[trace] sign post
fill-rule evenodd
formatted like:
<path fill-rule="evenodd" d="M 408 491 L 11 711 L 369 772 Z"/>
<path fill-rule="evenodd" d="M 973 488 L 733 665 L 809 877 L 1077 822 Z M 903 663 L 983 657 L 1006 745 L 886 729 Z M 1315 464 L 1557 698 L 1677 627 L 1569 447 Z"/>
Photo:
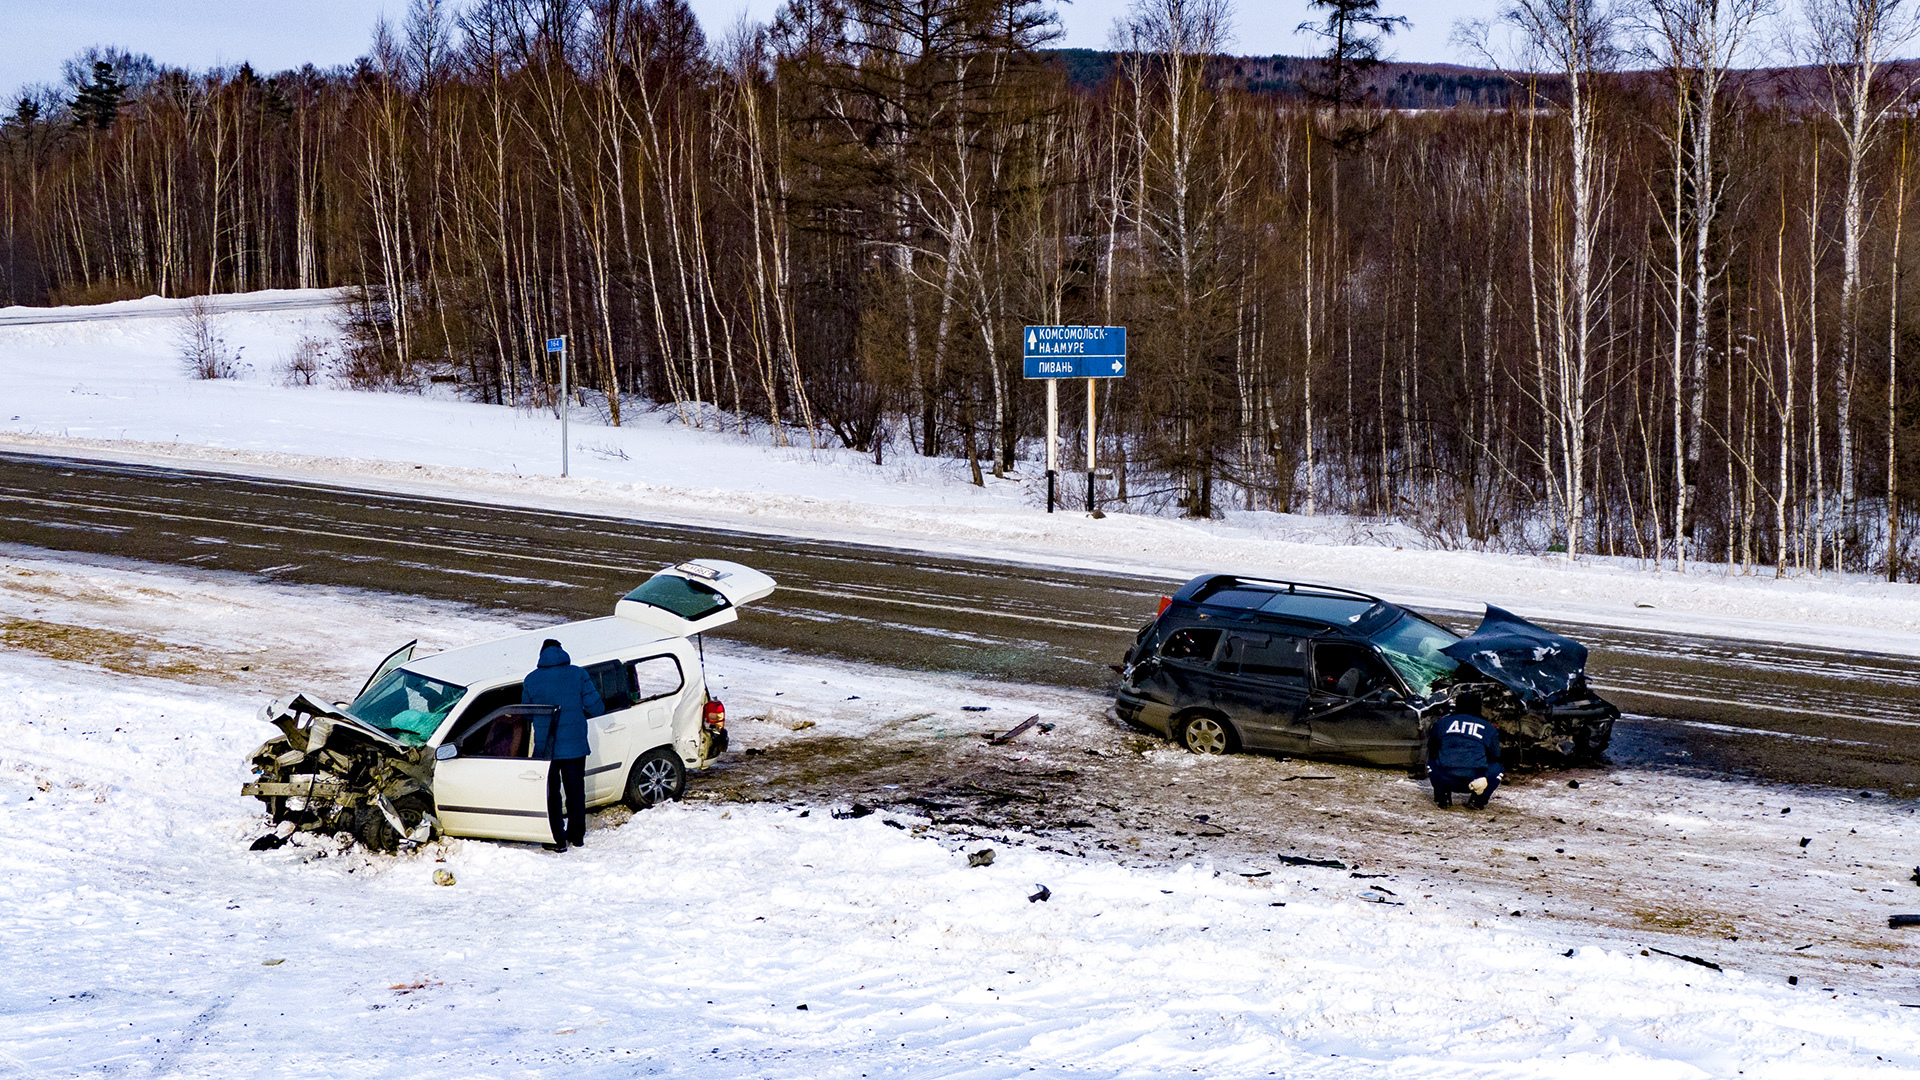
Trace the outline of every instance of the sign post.
<path fill-rule="evenodd" d="M 1057 379 L 1046 379 L 1047 406 L 1046 463 L 1047 495 L 1047 513 L 1053 513 L 1055 505 L 1057 467 L 1058 429 L 1058 406 Z"/>
<path fill-rule="evenodd" d="M 1087 511 L 1095 511 L 1095 379 L 1124 377 L 1126 370 L 1126 331 L 1125 327 L 1085 326 L 1026 326 L 1023 338 L 1024 377 L 1047 379 L 1048 418 L 1046 463 L 1048 486 L 1048 513 L 1055 511 L 1058 456 L 1058 380 L 1062 378 L 1087 378 L 1088 385 Z"/>
<path fill-rule="evenodd" d="M 1096 421 L 1095 416 L 1095 380 L 1090 377 L 1087 381 L 1087 448 L 1086 452 L 1087 486 L 1086 508 L 1089 514 L 1096 513 L 1095 494 Z"/>
<path fill-rule="evenodd" d="M 557 354 L 559 358 L 560 376 L 561 465 L 561 477 L 568 477 L 568 434 L 569 376 L 566 354 L 566 336 L 547 339 L 546 348 L 550 355 Z"/>

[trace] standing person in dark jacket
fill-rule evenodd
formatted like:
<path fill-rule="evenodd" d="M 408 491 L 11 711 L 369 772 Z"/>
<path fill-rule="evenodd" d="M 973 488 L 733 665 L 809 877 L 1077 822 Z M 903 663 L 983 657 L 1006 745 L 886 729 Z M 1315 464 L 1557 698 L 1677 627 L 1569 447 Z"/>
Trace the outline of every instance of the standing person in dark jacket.
<path fill-rule="evenodd" d="M 1428 773 L 1437 806 L 1451 807 L 1453 794 L 1467 794 L 1469 808 L 1483 809 L 1502 778 L 1498 732 L 1494 724 L 1481 716 L 1482 706 L 1479 698 L 1472 694 L 1461 694 L 1454 701 L 1454 712 L 1438 721 L 1431 728 L 1428 741 Z"/>
<path fill-rule="evenodd" d="M 550 738 L 536 728 L 535 756 L 551 759 L 548 777 L 548 810 L 553 840 L 552 849 L 564 853 L 569 846 L 583 846 L 586 821 L 584 787 L 585 759 L 589 752 L 587 719 L 605 712 L 603 701 L 585 669 L 575 667 L 557 639 L 544 640 L 536 669 L 523 680 L 522 703 L 557 708 Z"/>

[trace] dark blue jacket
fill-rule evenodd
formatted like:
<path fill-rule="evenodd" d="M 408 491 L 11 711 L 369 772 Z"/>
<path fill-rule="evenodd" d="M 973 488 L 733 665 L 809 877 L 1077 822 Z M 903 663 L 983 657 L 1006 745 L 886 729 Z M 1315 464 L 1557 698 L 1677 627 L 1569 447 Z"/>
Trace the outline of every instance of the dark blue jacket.
<path fill-rule="evenodd" d="M 1447 716 L 1435 722 L 1430 732 L 1428 754 L 1430 766 L 1443 769 L 1484 770 L 1496 776 L 1501 772 L 1498 730 L 1493 723 L 1478 716 L 1461 713 Z"/>
<path fill-rule="evenodd" d="M 581 668 L 572 665 L 568 655 L 561 647 L 549 646 L 542 650 L 537 667 L 523 681 L 522 704 L 555 706 L 559 711 L 555 724 L 552 751 L 548 752 L 545 744 L 544 725 L 536 724 L 535 757 L 556 760 L 587 757 L 589 751 L 587 719 L 605 712 L 604 704 L 590 676 Z"/>

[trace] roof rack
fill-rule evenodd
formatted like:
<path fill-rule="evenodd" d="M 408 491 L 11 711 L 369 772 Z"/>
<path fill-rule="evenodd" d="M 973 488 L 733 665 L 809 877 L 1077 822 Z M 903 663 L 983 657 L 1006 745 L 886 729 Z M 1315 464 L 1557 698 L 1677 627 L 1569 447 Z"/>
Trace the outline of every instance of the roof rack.
<path fill-rule="evenodd" d="M 1243 577 L 1235 575 L 1219 575 L 1212 579 L 1226 578 L 1237 584 L 1283 589 L 1290 594 L 1297 594 L 1302 590 L 1309 590 L 1315 594 L 1347 596 L 1372 602 L 1382 602 L 1381 598 L 1355 590 L 1318 584 Z"/>

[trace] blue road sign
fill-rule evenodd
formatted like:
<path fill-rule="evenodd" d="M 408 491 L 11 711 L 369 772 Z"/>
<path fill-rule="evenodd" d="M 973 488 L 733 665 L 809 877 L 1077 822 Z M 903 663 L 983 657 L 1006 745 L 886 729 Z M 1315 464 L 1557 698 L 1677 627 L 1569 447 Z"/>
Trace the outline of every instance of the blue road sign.
<path fill-rule="evenodd" d="M 565 338 L 548 338 L 546 344 L 546 351 L 550 353 L 558 353 L 564 350 Z"/>
<path fill-rule="evenodd" d="M 1026 326 L 1023 335 L 1024 374 L 1026 378 L 1114 378 L 1126 375 L 1126 328 L 1120 327 L 1085 326 Z"/>

